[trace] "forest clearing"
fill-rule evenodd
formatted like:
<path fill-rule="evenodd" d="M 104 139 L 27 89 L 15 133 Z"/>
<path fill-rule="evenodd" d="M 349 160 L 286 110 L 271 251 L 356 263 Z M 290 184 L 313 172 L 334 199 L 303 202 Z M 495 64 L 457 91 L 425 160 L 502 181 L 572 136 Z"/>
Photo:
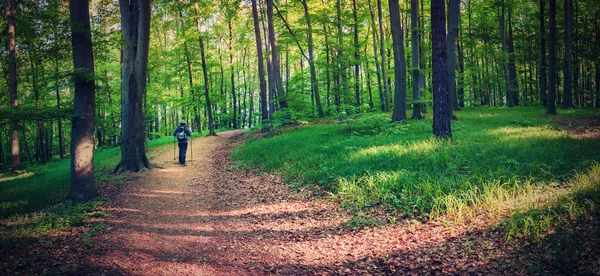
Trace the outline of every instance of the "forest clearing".
<path fill-rule="evenodd" d="M 6 81 L 0 82 L 0 133 L 0 275 L 426 275 L 449 274 L 518 275 L 600 275 L 600 7 L 596 0 L 403 0 L 230 0 L 224 1 L 110 0 L 3 0 L 4 20 L 0 20 L 0 60 Z"/>

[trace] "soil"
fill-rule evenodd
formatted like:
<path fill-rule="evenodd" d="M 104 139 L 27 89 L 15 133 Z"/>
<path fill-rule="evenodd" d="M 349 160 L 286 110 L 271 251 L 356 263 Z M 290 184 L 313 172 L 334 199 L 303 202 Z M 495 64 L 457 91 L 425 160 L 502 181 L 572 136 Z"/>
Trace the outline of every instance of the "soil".
<path fill-rule="evenodd" d="M 308 191 L 293 190 L 276 176 L 233 170 L 229 154 L 236 146 L 235 138 L 243 131 L 227 131 L 213 137 L 196 138 L 188 149 L 188 158 L 195 158 L 185 167 L 174 163 L 172 151 L 163 152 L 152 160 L 161 167 L 139 174 L 139 178 L 122 185 L 100 209 L 112 213 L 109 217 L 93 219 L 92 223 L 109 226 L 97 231 L 84 247 L 81 231 L 57 237 L 53 241 L 35 246 L 38 261 L 35 266 L 10 265 L 3 271 L 9 274 L 44 274 L 51 272 L 62 274 L 109 275 L 258 275 L 277 274 L 356 275 L 501 274 L 522 275 L 535 266 L 518 244 L 505 242 L 501 233 L 493 228 L 487 218 L 481 217 L 467 224 L 446 225 L 434 222 L 407 220 L 352 231 L 345 223 L 353 218 L 336 201 L 315 197 Z"/>

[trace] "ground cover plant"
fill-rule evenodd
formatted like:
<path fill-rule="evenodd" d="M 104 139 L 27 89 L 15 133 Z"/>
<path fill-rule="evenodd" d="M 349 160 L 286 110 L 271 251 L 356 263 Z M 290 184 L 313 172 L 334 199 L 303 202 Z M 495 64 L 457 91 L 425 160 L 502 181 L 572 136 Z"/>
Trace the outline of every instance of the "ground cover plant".
<path fill-rule="evenodd" d="M 443 219 L 447 221 L 465 221 L 484 211 L 489 216 L 497 217 L 518 212 L 526 212 L 533 208 L 551 209 L 569 205 L 583 214 L 596 208 L 597 197 L 593 202 L 573 199 L 573 194 L 597 191 L 600 154 L 600 144 L 597 139 L 576 138 L 555 124 L 552 120 L 566 120 L 598 116 L 597 110 L 565 110 L 556 118 L 545 115 L 542 109 L 534 107 L 502 108 L 466 108 L 456 114 L 461 119 L 453 122 L 453 138 L 449 141 L 440 141 L 431 136 L 431 120 L 410 120 L 392 125 L 387 116 L 379 114 L 347 117 L 335 122 L 322 124 L 310 124 L 267 139 L 255 139 L 235 151 L 233 155 L 239 168 L 256 168 L 271 172 L 279 172 L 294 186 L 313 184 L 330 192 L 347 207 L 357 212 L 379 204 L 412 217 L 427 219 Z M 520 234 L 531 233 L 544 229 L 543 225 L 553 225 L 549 221 L 566 212 L 548 212 L 556 216 L 541 216 L 527 215 L 537 226 L 517 227 Z M 518 215 L 509 225 L 523 225 L 523 215 Z M 511 237 L 516 229 L 506 237 Z"/>

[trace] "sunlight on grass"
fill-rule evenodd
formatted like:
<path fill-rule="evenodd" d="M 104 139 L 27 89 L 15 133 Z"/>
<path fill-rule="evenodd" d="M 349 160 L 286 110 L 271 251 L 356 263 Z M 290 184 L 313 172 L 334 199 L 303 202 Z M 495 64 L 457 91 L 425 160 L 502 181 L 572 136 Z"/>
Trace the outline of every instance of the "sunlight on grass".
<path fill-rule="evenodd" d="M 11 175 L 5 176 L 7 175 L 0 174 L 0 182 L 10 181 L 20 179 L 28 178 L 34 176 L 35 174 L 31 172 L 28 172 L 24 173 L 15 175 Z"/>
<path fill-rule="evenodd" d="M 586 118 L 598 116 L 598 111 L 590 110 L 570 111 L 556 117 L 546 117 L 543 109 L 534 107 L 502 108 L 466 108 L 456 113 L 460 120 L 453 122 L 453 139 L 442 143 L 433 138 L 431 132 L 431 120 L 408 120 L 399 125 L 391 124 L 387 118 L 378 114 L 368 114 L 346 119 L 341 123 L 302 126 L 267 139 L 252 140 L 233 153 L 237 168 L 258 169 L 279 173 L 294 186 L 315 184 L 319 188 L 328 191 L 346 207 L 359 213 L 365 208 L 381 205 L 393 210 L 398 210 L 410 217 L 443 220 L 447 222 L 467 222 L 483 212 L 493 220 L 550 205 L 576 191 L 570 186 L 576 171 L 583 172 L 590 170 L 600 158 L 600 143 L 592 139 L 573 139 L 566 131 L 556 130 L 549 119 L 572 118 Z M 571 212 L 578 213 L 578 206 L 568 205 Z M 534 215 L 530 220 L 537 221 Z"/>

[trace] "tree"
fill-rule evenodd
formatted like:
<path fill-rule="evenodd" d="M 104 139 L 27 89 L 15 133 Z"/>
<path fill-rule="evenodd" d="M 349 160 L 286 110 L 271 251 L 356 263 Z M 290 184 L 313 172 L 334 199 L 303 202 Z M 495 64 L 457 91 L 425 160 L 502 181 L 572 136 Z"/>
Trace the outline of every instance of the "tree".
<path fill-rule="evenodd" d="M 411 35 L 412 57 L 412 74 L 413 96 L 413 110 L 412 119 L 422 119 L 421 106 L 418 102 L 420 99 L 420 72 L 419 68 L 420 64 L 420 58 L 419 51 L 420 47 L 419 22 L 419 5 L 418 0 L 411 0 Z"/>
<path fill-rule="evenodd" d="M 206 61 L 204 44 L 202 31 L 200 21 L 198 10 L 198 6 L 196 3 L 194 7 L 195 8 L 196 18 L 195 16 L 196 24 L 199 34 L 199 43 L 201 56 L 201 60 L 203 73 L 204 87 L 205 91 L 204 91 L 208 121 L 209 136 L 216 136 L 214 119 L 213 116 L 211 103 L 209 93 L 209 82 Z"/>
<path fill-rule="evenodd" d="M 503 66 L 505 78 L 506 88 L 506 99 L 508 107 L 514 107 L 512 94 L 513 94 L 511 82 L 509 74 L 509 63 L 507 59 L 503 58 Z M 501 7 L 501 13 L 500 24 L 502 44 L 502 51 L 506 57 L 508 55 L 507 44 L 505 17 L 506 1 L 502 0 Z"/>
<path fill-rule="evenodd" d="M 252 0 L 252 8 L 255 37 L 257 52 L 259 80 L 260 91 L 261 113 L 261 117 L 263 121 L 269 119 L 268 115 L 266 85 L 264 67 L 264 61 L 262 49 L 261 37 L 257 7 L 256 0 Z M 263 127 L 263 132 L 267 129 Z"/>
<path fill-rule="evenodd" d="M 436 137 L 441 138 L 452 138 L 451 125 L 450 121 L 451 109 L 449 105 L 448 88 L 448 58 L 446 54 L 446 36 L 445 13 L 445 5 L 444 0 L 432 0 L 431 5 L 432 46 L 432 59 L 433 81 L 433 94 L 434 98 L 433 107 L 434 116 L 433 121 L 433 132 Z"/>
<path fill-rule="evenodd" d="M 307 0 L 300 0 L 303 6 L 305 18 L 307 26 L 308 44 L 308 56 L 309 68 L 311 76 L 311 87 L 313 91 L 316 102 L 319 117 L 324 117 L 324 114 L 322 106 L 319 92 L 318 83 L 314 61 L 314 55 L 313 36 L 312 27 L 310 19 L 310 15 L 309 13 Z"/>
<path fill-rule="evenodd" d="M 404 49 L 404 42 L 403 33 L 400 25 L 400 21 L 398 0 L 389 0 L 390 16 L 394 57 L 395 76 L 394 97 L 394 109 L 392 117 L 392 121 L 394 122 L 406 119 L 406 63 Z"/>
<path fill-rule="evenodd" d="M 556 109 L 556 88 L 557 69 L 556 58 L 557 54 L 556 47 L 556 0 L 550 0 L 549 11 L 549 73 L 549 82 L 548 99 L 546 113 L 549 114 L 557 114 Z"/>
<path fill-rule="evenodd" d="M 268 30 L 269 44 L 271 51 L 271 57 L 275 84 L 276 92 L 276 96 L 278 97 L 280 108 L 286 110 L 288 106 L 282 81 L 280 69 L 280 64 L 278 48 L 276 43 L 275 34 L 273 12 L 273 0 L 267 0 L 267 8 Z"/>
<path fill-rule="evenodd" d="M 545 18 L 544 14 L 545 10 L 545 0 L 540 0 L 540 14 L 539 18 L 540 24 L 540 48 L 541 54 L 540 69 L 540 75 L 539 73 L 540 78 L 539 83 L 540 81 L 540 99 L 543 105 L 547 105 L 547 89 L 546 66 L 546 41 L 545 22 Z"/>
<path fill-rule="evenodd" d="M 137 172 L 144 168 L 150 168 L 149 161 L 146 154 L 146 135 L 144 124 L 143 104 L 146 93 L 150 24 L 151 14 L 150 0 L 120 0 L 122 37 L 123 41 L 122 60 L 122 81 L 121 86 L 122 100 L 121 160 L 113 172 L 130 171 Z"/>
<path fill-rule="evenodd" d="M 88 1 L 69 0 L 70 9 L 74 70 L 74 84 L 75 88 L 74 105 L 74 115 L 72 122 L 71 163 L 70 190 L 67 198 L 77 202 L 89 200 L 97 196 L 94 180 L 94 138 L 95 98 L 94 64 L 89 15 Z"/>
<path fill-rule="evenodd" d="M 573 107 L 572 98 L 572 73 L 573 41 L 572 35 L 573 31 L 573 16 L 572 5 L 571 0 L 564 0 L 564 13 L 565 35 L 565 53 L 564 76 L 564 84 L 563 95 L 562 108 L 569 108 Z"/>
<path fill-rule="evenodd" d="M 381 65 L 382 79 L 384 90 L 385 107 L 384 111 L 390 111 L 390 104 L 389 87 L 387 79 L 387 75 L 386 62 L 387 61 L 385 51 L 385 41 L 382 14 L 381 0 L 377 0 L 377 4 L 379 24 L 380 45 Z"/>
<path fill-rule="evenodd" d="M 8 48 L 8 58 L 9 80 L 9 87 L 10 109 L 12 114 L 14 115 L 18 107 L 17 92 L 17 73 L 16 54 L 15 31 L 15 22 L 16 4 L 15 0 L 4 0 L 4 7 L 7 20 Z M 19 123 L 17 120 L 12 120 L 10 125 L 11 139 L 11 166 L 13 171 L 19 170 L 21 163 L 20 158 L 19 137 L 18 133 Z"/>
<path fill-rule="evenodd" d="M 460 0 L 450 0 L 448 10 L 448 32 L 446 46 L 446 50 L 448 57 L 448 90 L 450 103 L 451 113 L 451 118 L 456 119 L 453 111 L 458 109 L 458 105 L 456 87 L 456 70 L 457 58 L 456 49 L 458 33 L 459 29 L 460 11 Z"/>

